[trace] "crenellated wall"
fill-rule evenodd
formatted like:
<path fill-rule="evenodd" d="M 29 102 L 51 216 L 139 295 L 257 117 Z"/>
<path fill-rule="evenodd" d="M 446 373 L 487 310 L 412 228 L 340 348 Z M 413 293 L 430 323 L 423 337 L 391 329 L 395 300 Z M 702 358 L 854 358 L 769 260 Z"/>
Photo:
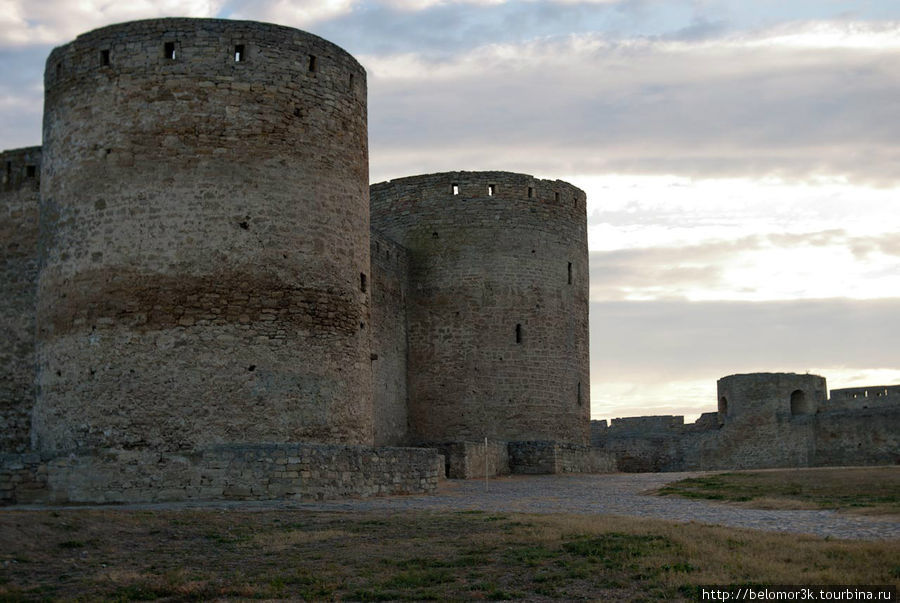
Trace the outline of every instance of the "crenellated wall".
<path fill-rule="evenodd" d="M 824 406 L 824 410 L 858 410 L 891 407 L 900 405 L 900 385 L 892 386 L 872 386 L 853 388 L 846 388 L 831 390 L 830 397 Z"/>

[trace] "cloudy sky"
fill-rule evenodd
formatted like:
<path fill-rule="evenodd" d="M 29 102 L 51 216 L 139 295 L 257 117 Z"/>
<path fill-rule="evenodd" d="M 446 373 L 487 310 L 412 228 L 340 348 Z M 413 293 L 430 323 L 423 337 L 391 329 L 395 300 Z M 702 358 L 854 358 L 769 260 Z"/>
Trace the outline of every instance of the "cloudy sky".
<path fill-rule="evenodd" d="M 355 55 L 368 70 L 371 180 L 437 171 L 499 169 L 570 181 L 587 191 L 591 272 L 592 411 L 595 419 L 645 414 L 696 414 L 715 409 L 715 379 L 736 372 L 787 371 L 822 373 L 831 388 L 900 383 L 900 4 L 895 0 L 130 0 L 0 0 L 0 149 L 39 144 L 43 62 L 50 49 L 91 28 L 126 20 L 163 16 L 218 17 L 267 21 L 303 28 L 331 40 Z"/>

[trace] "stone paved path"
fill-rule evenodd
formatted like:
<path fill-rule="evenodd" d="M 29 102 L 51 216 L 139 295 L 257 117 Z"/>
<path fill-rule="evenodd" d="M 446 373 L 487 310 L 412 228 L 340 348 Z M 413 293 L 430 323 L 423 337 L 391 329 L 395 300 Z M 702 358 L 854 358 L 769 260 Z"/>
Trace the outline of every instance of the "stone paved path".
<path fill-rule="evenodd" d="M 666 519 L 684 522 L 690 521 L 770 531 L 813 534 L 824 537 L 848 539 L 900 539 L 900 520 L 893 518 L 858 516 L 831 511 L 750 509 L 718 503 L 641 494 L 670 482 L 702 473 L 682 473 L 513 476 L 490 480 L 486 491 L 484 480 L 454 480 L 442 483 L 437 494 L 319 502 L 277 501 L 164 503 L 120 506 L 115 508 L 144 509 L 223 508 L 247 510 L 288 509 L 334 511 L 472 510 L 495 512 L 606 514 Z"/>

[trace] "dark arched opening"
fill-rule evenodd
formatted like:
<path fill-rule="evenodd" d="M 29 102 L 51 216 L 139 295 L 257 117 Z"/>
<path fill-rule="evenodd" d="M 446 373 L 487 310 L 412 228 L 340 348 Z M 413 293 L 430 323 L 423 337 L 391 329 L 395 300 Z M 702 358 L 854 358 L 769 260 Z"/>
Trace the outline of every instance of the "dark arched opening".
<path fill-rule="evenodd" d="M 812 414 L 812 406 L 811 402 L 803 391 L 798 389 L 793 391 L 790 397 L 791 411 L 791 415 L 794 416 L 808 414 Z"/>

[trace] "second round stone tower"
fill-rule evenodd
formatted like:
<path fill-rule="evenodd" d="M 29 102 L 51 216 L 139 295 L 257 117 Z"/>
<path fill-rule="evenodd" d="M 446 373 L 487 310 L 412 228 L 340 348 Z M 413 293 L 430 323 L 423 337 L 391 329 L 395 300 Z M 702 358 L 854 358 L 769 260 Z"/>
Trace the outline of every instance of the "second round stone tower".
<path fill-rule="evenodd" d="M 587 444 L 589 425 L 588 300 L 588 263 L 585 194 L 571 184 L 507 172 L 453 172 L 397 179 L 371 186 L 372 227 L 409 250 L 410 284 L 407 305 L 409 438 L 418 442 L 494 439 L 503 440 L 548 440 Z"/>
<path fill-rule="evenodd" d="M 42 451 L 85 447 L 193 449 L 219 443 L 304 441 L 372 444 L 372 424 L 369 316 L 369 224 L 365 71 L 348 53 L 319 37 L 290 28 L 251 22 L 191 19 L 162 19 L 114 25 L 91 32 L 52 52 L 46 65 L 42 195 L 42 265 L 37 302 L 38 398 L 34 415 L 33 444 Z"/>

